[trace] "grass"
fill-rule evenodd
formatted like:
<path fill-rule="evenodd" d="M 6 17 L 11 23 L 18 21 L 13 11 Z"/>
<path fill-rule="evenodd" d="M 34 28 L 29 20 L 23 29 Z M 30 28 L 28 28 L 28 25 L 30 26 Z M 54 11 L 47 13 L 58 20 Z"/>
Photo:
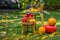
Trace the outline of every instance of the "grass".
<path fill-rule="evenodd" d="M 60 24 L 57 23 L 60 23 L 60 13 L 57 11 L 49 11 L 50 13 L 50 15 L 48 15 L 44 14 L 45 19 L 45 23 L 47 23 L 47 20 L 52 16 L 56 18 L 57 22 L 56 26 L 57 24 L 57 30 L 55 35 L 53 34 L 54 35 L 50 34 L 46 33 L 47 34 L 39 35 L 38 32 L 38 28 L 42 25 L 40 23 L 36 24 L 36 35 L 32 35 L 34 34 L 32 33 L 29 32 L 29 33 L 25 31 L 26 35 L 21 35 L 22 28 L 21 19 L 25 14 L 26 13 L 21 13 L 18 11 L 16 12 L 1 12 L 0 16 L 0 20 L 8 20 L 4 22 L 0 22 L 0 32 L 2 32 L 6 31 L 7 33 L 8 34 L 4 37 L 0 36 L 0 40 L 18 40 L 16 39 L 25 40 L 60 40 Z M 41 19 L 39 18 L 41 18 L 39 14 L 37 14 L 35 15 L 39 17 L 35 17 L 37 18 L 37 21 L 41 21 Z M 28 31 L 31 31 L 31 27 L 30 30 Z M 10 20 L 12 21 L 10 21 L 8 21 Z M 13 20 L 15 21 L 13 21 L 11 20 Z M 21 15 L 22 15 L 22 16 L 21 17 Z M 27 33 L 28 33 L 28 34 L 27 35 Z"/>

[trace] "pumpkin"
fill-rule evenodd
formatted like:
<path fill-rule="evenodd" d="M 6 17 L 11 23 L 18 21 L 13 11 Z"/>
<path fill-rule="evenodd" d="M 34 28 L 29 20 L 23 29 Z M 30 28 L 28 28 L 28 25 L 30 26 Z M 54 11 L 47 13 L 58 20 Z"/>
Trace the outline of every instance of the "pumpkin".
<path fill-rule="evenodd" d="M 45 25 L 45 28 L 47 33 L 51 33 L 56 32 L 57 28 L 54 24 L 54 26 L 49 25 Z"/>
<path fill-rule="evenodd" d="M 28 21 L 32 24 L 36 23 L 36 20 L 35 19 L 31 19 Z"/>
<path fill-rule="evenodd" d="M 38 32 L 40 35 L 44 34 L 46 32 L 45 27 L 39 27 Z"/>
<path fill-rule="evenodd" d="M 56 23 L 56 19 L 54 18 L 49 18 L 48 20 L 48 24 L 51 25 L 55 25 Z"/>

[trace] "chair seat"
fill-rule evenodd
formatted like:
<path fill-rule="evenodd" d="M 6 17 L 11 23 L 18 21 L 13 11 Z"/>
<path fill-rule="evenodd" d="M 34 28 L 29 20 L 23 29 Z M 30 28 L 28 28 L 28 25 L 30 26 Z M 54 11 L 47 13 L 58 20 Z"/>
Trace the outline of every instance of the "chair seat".
<path fill-rule="evenodd" d="M 22 25 L 27 26 L 32 26 L 32 24 L 30 23 L 25 23 Z"/>

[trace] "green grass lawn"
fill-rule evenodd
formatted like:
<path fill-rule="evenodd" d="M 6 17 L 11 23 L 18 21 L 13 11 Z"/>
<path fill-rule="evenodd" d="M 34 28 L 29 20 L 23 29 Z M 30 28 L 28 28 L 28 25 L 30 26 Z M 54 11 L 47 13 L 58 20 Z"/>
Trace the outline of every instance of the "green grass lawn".
<path fill-rule="evenodd" d="M 37 22 L 41 22 L 41 18 L 39 14 L 37 12 L 36 17 L 37 21 L 36 28 L 36 35 L 33 35 L 33 33 L 27 32 L 25 31 L 26 34 L 25 35 L 21 35 L 22 28 L 21 19 L 26 13 L 20 13 L 19 11 L 15 12 L 10 12 L 12 11 L 8 12 L 0 12 L 0 20 L 3 20 L 3 22 L 0 22 L 0 33 L 3 32 L 7 32 L 7 35 L 4 37 L 0 36 L 0 40 L 18 40 L 16 39 L 25 40 L 60 40 L 60 13 L 57 11 L 49 11 L 50 13 L 50 15 L 44 14 L 45 22 L 46 24 L 47 22 L 47 21 L 51 16 L 55 17 L 57 21 L 56 26 L 57 24 L 57 30 L 55 35 L 50 34 L 46 33 L 42 35 L 39 35 L 38 33 L 38 29 L 41 25 L 41 24 Z M 31 27 L 30 30 L 28 31 L 31 31 Z M 4 22 L 4 20 L 5 20 L 5 21 Z"/>

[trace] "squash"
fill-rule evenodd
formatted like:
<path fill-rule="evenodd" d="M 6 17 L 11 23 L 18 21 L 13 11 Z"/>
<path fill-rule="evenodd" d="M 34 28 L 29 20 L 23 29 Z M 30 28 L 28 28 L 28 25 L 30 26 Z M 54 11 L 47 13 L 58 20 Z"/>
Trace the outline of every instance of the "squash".
<path fill-rule="evenodd" d="M 35 8 L 30 8 L 30 11 L 33 12 L 37 12 L 39 10 Z"/>
<path fill-rule="evenodd" d="M 39 27 L 38 31 L 39 35 L 41 35 L 45 33 L 46 32 L 45 27 Z"/>
<path fill-rule="evenodd" d="M 53 18 L 49 18 L 48 20 L 48 24 L 51 25 L 55 25 L 56 23 L 56 19 L 52 17 Z"/>
<path fill-rule="evenodd" d="M 56 32 L 57 28 L 54 24 L 54 26 L 49 25 L 45 25 L 46 32 L 48 33 L 52 33 Z"/>

